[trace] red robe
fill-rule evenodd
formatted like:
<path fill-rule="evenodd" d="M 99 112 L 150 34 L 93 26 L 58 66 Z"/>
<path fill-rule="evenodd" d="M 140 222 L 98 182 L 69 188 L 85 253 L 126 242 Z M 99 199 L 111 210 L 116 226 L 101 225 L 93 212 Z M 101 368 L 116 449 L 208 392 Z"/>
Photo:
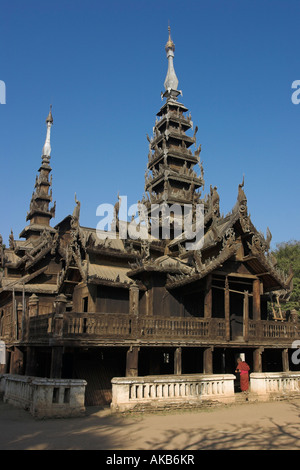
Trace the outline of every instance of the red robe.
<path fill-rule="evenodd" d="M 249 374 L 248 372 L 250 369 L 249 365 L 245 362 L 243 361 L 238 363 L 237 368 L 240 372 L 240 386 L 242 391 L 247 391 L 249 387 Z"/>

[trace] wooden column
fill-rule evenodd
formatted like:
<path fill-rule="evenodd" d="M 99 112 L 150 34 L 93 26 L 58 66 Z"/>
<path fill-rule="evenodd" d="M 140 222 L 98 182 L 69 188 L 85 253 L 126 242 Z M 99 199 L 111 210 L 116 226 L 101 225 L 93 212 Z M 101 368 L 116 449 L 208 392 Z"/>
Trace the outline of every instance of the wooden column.
<path fill-rule="evenodd" d="M 211 288 L 212 282 L 212 276 L 210 273 L 206 278 L 206 286 L 204 302 L 204 317 L 207 318 L 211 318 L 212 316 L 212 286 Z"/>
<path fill-rule="evenodd" d="M 258 348 L 253 350 L 253 362 L 254 372 L 262 372 L 262 355 L 264 348 Z"/>
<path fill-rule="evenodd" d="M 66 309 L 67 300 L 65 294 L 59 294 L 55 300 L 55 312 L 53 316 L 52 327 L 52 344 L 51 359 L 51 363 L 50 378 L 61 378 L 62 367 L 63 353 L 63 346 L 61 346 L 61 342 L 63 335 L 63 330 L 64 316 Z"/>
<path fill-rule="evenodd" d="M 182 373 L 182 349 L 183 348 L 179 347 L 175 349 L 174 358 L 174 374 L 177 375 L 181 375 Z"/>
<path fill-rule="evenodd" d="M 245 342 L 246 341 L 248 340 L 249 324 L 249 298 L 248 291 L 245 291 L 244 294 L 244 301 L 243 316 L 244 330 L 243 334 Z"/>
<path fill-rule="evenodd" d="M 97 285 L 88 285 L 88 311 L 92 313 L 96 313 L 97 311 Z"/>
<path fill-rule="evenodd" d="M 23 306 L 21 302 L 20 301 L 17 305 L 17 338 L 15 338 L 20 340 L 22 337 L 22 324 L 23 310 Z"/>
<path fill-rule="evenodd" d="M 10 363 L 10 368 L 9 373 L 12 374 L 22 375 L 24 372 L 23 365 L 24 367 L 24 357 L 23 353 L 19 348 L 15 346 L 11 354 Z"/>
<path fill-rule="evenodd" d="M 25 308 L 23 313 L 22 330 L 22 341 L 27 342 L 29 341 L 30 323 L 29 310 L 29 309 L 30 308 Z"/>
<path fill-rule="evenodd" d="M 54 346 L 52 347 L 51 356 L 51 361 L 50 378 L 61 378 L 62 367 L 63 351 L 63 347 L 61 346 Z"/>
<path fill-rule="evenodd" d="M 139 312 L 139 291 L 138 286 L 134 284 L 135 285 L 131 285 L 129 291 L 129 313 L 134 315 L 138 316 Z"/>
<path fill-rule="evenodd" d="M 286 348 L 282 350 L 282 358 L 283 372 L 288 372 L 289 370 L 289 366 L 288 349 Z"/>
<path fill-rule="evenodd" d="M 203 370 L 204 374 L 213 374 L 213 347 L 209 347 L 204 350 L 203 361 L 204 359 Z"/>
<path fill-rule="evenodd" d="M 261 318 L 261 307 L 260 288 L 260 281 L 259 279 L 255 279 L 253 282 L 253 319 L 256 320 L 260 320 Z"/>
<path fill-rule="evenodd" d="M 134 377 L 138 376 L 138 356 L 139 350 L 140 348 L 136 346 L 131 346 L 127 352 L 126 361 L 126 377 Z"/>
<path fill-rule="evenodd" d="M 39 306 L 39 299 L 36 294 L 32 294 L 28 301 L 29 317 L 34 317 L 38 316 Z"/>
<path fill-rule="evenodd" d="M 225 282 L 224 300 L 225 320 L 225 328 L 226 340 L 229 341 L 230 339 L 230 298 L 229 285 L 228 278 L 226 275 Z"/>
<path fill-rule="evenodd" d="M 56 297 L 55 302 L 55 310 L 52 321 L 52 330 L 53 338 L 61 338 L 63 335 L 63 329 L 64 317 L 66 310 L 67 299 L 65 295 L 64 294 L 60 294 Z"/>
<path fill-rule="evenodd" d="M 34 347 L 27 347 L 26 354 L 26 360 L 25 375 L 34 376 L 38 375 L 37 374 L 37 355 L 36 348 Z"/>

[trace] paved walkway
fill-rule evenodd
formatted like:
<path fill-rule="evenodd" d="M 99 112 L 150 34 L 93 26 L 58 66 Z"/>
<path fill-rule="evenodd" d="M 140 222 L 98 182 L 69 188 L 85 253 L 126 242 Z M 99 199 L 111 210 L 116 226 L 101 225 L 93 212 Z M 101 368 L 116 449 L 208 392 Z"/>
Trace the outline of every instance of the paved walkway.
<path fill-rule="evenodd" d="M 212 409 L 193 411 L 157 413 L 155 414 L 113 415 L 109 408 L 102 409 L 94 407 L 87 408 L 87 415 L 81 418 L 37 420 L 26 411 L 0 402 L 0 450 L 144 450 L 185 450 L 222 449 L 235 450 L 239 449 L 282 450 L 300 450 L 300 398 L 288 401 L 226 405 Z"/>

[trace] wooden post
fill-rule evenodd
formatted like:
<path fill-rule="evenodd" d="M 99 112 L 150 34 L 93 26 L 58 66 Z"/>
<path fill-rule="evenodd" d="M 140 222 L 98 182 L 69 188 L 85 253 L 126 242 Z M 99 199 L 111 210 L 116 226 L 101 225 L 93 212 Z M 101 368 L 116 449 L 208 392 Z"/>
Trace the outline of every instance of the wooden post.
<path fill-rule="evenodd" d="M 18 324 L 17 311 L 15 294 L 15 290 L 13 287 L 12 301 L 13 315 L 13 319 L 12 319 L 14 327 L 14 333 L 13 331 L 14 339 L 17 340 L 18 340 Z"/>
<path fill-rule="evenodd" d="M 212 282 L 212 275 L 210 274 L 208 274 L 206 278 L 206 286 L 204 304 L 204 317 L 207 318 L 211 318 L 212 316 L 212 286 L 211 288 Z"/>
<path fill-rule="evenodd" d="M 22 327 L 22 341 L 27 342 L 29 341 L 30 325 L 29 307 L 24 309 Z"/>
<path fill-rule="evenodd" d="M 126 361 L 126 377 L 134 377 L 138 376 L 138 355 L 140 348 L 136 346 L 131 346 L 127 352 Z"/>
<path fill-rule="evenodd" d="M 28 301 L 29 317 L 34 317 L 38 316 L 39 306 L 39 299 L 37 295 L 33 294 L 32 294 Z"/>
<path fill-rule="evenodd" d="M 22 303 L 19 302 L 17 305 L 17 338 L 18 340 L 22 338 L 22 324 L 23 308 Z"/>
<path fill-rule="evenodd" d="M 244 303 L 243 314 L 244 332 L 244 340 L 246 341 L 248 340 L 249 322 L 249 298 L 248 291 L 245 291 L 244 294 Z"/>
<path fill-rule="evenodd" d="M 64 315 L 66 311 L 67 298 L 64 294 L 60 294 L 56 297 L 55 302 L 55 312 L 53 316 L 52 326 L 52 330 L 53 338 L 62 337 L 63 335 L 63 329 Z"/>
<path fill-rule="evenodd" d="M 25 375 L 34 376 L 36 376 L 38 371 L 37 370 L 37 359 L 36 348 L 32 347 L 27 347 L 26 354 L 26 362 Z"/>
<path fill-rule="evenodd" d="M 205 348 L 203 358 L 204 362 L 203 367 L 204 374 L 213 374 L 213 347 L 207 347 L 209 348 Z"/>
<path fill-rule="evenodd" d="M 179 347 L 175 349 L 174 360 L 174 374 L 177 375 L 181 375 L 182 373 L 182 349 L 183 348 Z"/>
<path fill-rule="evenodd" d="M 50 378 L 61 378 L 62 367 L 63 351 L 63 347 L 61 346 L 53 346 L 52 349 L 51 359 L 51 363 Z"/>
<path fill-rule="evenodd" d="M 66 309 L 67 300 L 65 294 L 59 294 L 55 300 L 55 312 L 53 317 L 52 328 L 52 335 L 53 337 L 52 342 L 53 342 L 51 358 L 51 363 L 50 378 L 61 378 L 62 367 L 63 353 L 63 347 L 60 343 L 63 336 L 63 328 L 64 316 Z"/>
<path fill-rule="evenodd" d="M 288 349 L 286 348 L 282 350 L 282 358 L 283 372 L 288 372 L 289 370 L 289 366 Z"/>
<path fill-rule="evenodd" d="M 260 287 L 260 281 L 259 279 L 255 279 L 253 282 L 253 319 L 256 320 L 260 320 L 261 318 L 261 306 Z"/>
<path fill-rule="evenodd" d="M 130 314 L 138 316 L 139 312 L 139 290 L 137 285 L 131 285 L 129 291 L 129 312 Z"/>
<path fill-rule="evenodd" d="M 225 282 L 224 300 L 225 320 L 225 328 L 226 340 L 229 341 L 230 339 L 230 298 L 229 285 L 228 278 L 226 275 Z"/>
<path fill-rule="evenodd" d="M 254 372 L 262 372 L 262 355 L 264 348 L 262 348 L 260 347 L 253 350 L 253 362 Z"/>
<path fill-rule="evenodd" d="M 15 346 L 11 354 L 10 364 L 10 368 L 9 373 L 12 374 L 22 375 L 24 372 L 23 367 L 24 363 L 23 352 L 22 350 Z"/>

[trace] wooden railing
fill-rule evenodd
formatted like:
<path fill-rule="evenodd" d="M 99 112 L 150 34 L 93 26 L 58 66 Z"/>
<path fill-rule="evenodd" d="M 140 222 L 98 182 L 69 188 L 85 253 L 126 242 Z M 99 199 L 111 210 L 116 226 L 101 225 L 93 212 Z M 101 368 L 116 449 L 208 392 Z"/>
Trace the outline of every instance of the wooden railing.
<path fill-rule="evenodd" d="M 36 317 L 30 318 L 29 325 L 29 329 L 27 337 L 31 340 L 35 339 L 39 339 L 49 335 L 50 333 L 51 335 L 52 327 L 52 319 L 53 315 L 51 314 L 44 314 L 46 315 L 41 315 Z M 26 335 L 25 331 L 24 333 L 19 336 L 24 340 Z"/>
<path fill-rule="evenodd" d="M 80 314 L 68 313 L 64 323 L 64 337 L 69 337 L 77 335 L 109 337 L 152 338 L 164 338 L 168 339 L 175 338 L 208 338 L 212 337 L 217 338 L 223 338 L 225 333 L 225 321 L 221 319 L 180 318 L 173 317 L 163 318 L 156 317 L 136 316 L 125 314 Z"/>
<path fill-rule="evenodd" d="M 137 316 L 128 314 L 98 313 L 84 313 L 66 312 L 62 319 L 61 338 L 88 338 L 145 339 L 164 339 L 168 340 L 177 339 L 201 339 L 226 341 L 226 323 L 224 318 L 193 318 L 171 317 Z M 300 337 L 300 329 L 297 323 L 291 322 L 259 321 L 249 320 L 247 335 L 244 340 L 252 341 L 256 340 L 263 341 L 272 341 L 276 339 L 289 342 Z M 28 341 L 47 339 L 51 336 L 56 335 L 54 316 L 48 314 L 30 318 Z"/>
<path fill-rule="evenodd" d="M 300 337 L 300 331 L 299 326 L 297 329 L 297 323 L 291 322 L 281 322 L 262 320 L 255 320 L 257 321 L 249 320 L 249 340 L 254 339 L 267 340 L 271 340 L 276 338 L 281 339 L 289 339 L 291 340 Z"/>
<path fill-rule="evenodd" d="M 105 337 L 109 336 L 118 337 L 120 336 L 125 337 L 131 336 L 133 327 L 134 317 L 127 314 L 112 314 L 90 313 L 67 313 L 64 320 L 63 336 L 68 337 L 76 335 L 97 336 Z"/>

